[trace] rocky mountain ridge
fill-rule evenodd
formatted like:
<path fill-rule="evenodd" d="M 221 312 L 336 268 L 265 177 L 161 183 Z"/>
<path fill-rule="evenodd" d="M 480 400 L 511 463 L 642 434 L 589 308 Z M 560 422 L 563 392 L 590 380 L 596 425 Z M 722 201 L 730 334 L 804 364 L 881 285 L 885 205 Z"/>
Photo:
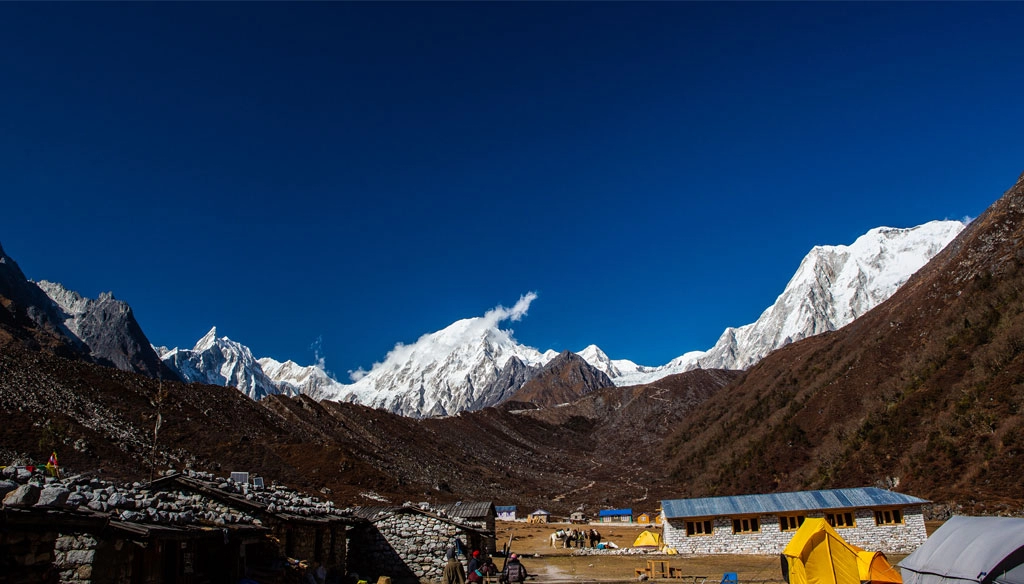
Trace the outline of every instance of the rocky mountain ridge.
<path fill-rule="evenodd" d="M 777 348 L 806 337 L 841 328 L 888 297 L 965 227 L 959 221 L 935 221 L 908 229 L 878 228 L 870 231 L 848 246 L 816 246 L 806 257 L 774 304 L 764 311 L 756 322 L 737 328 L 727 328 L 714 347 L 706 351 L 691 351 L 659 367 L 640 366 L 628 360 L 614 360 L 593 344 L 577 353 L 619 386 L 649 383 L 664 376 L 700 368 L 745 369 Z M 258 389 L 238 384 L 249 395 L 301 392 L 316 398 L 358 403 L 410 416 L 442 416 L 490 406 L 508 399 L 558 354 L 553 351 L 541 352 L 516 342 L 509 331 L 499 328 L 500 323 L 524 317 L 535 295 L 527 294 L 511 309 L 500 307 L 480 317 L 461 320 L 437 332 L 424 335 L 413 344 L 396 346 L 383 361 L 349 385 L 336 381 L 318 366 L 304 366 L 262 358 L 258 364 L 271 383 Z M 191 361 L 190 370 L 179 372 L 183 377 L 213 382 L 229 377 L 219 372 L 203 376 L 203 361 Z M 240 354 L 210 361 L 218 368 L 231 361 L 248 361 L 244 346 L 233 342 Z"/>

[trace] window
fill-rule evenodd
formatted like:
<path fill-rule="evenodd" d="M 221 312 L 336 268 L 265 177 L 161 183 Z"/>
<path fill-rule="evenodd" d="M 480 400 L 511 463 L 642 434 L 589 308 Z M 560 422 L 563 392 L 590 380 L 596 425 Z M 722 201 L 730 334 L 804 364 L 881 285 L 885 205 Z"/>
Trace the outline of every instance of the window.
<path fill-rule="evenodd" d="M 759 519 L 755 517 L 753 518 L 739 518 L 733 519 L 733 534 L 751 533 L 755 533 L 759 532 Z"/>
<path fill-rule="evenodd" d="M 894 525 L 903 523 L 903 519 L 901 511 L 898 509 L 894 509 L 890 510 L 879 510 L 875 511 L 875 517 L 876 525 Z"/>
<path fill-rule="evenodd" d="M 701 521 L 686 521 L 686 530 L 687 536 L 702 535 L 712 535 L 713 531 L 712 520 L 705 520 Z"/>
<path fill-rule="evenodd" d="M 835 528 L 852 527 L 856 527 L 852 512 L 844 512 L 842 513 L 830 513 L 825 516 L 830 526 Z"/>
<path fill-rule="evenodd" d="M 805 516 L 801 515 L 782 515 L 784 516 L 779 516 L 780 530 L 784 532 L 795 531 L 804 523 Z"/>

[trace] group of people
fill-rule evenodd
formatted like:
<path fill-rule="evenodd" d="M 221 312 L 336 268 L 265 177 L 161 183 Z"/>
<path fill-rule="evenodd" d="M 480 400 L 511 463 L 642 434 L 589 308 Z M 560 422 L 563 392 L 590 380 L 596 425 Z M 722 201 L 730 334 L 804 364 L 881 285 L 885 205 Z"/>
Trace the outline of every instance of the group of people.
<path fill-rule="evenodd" d="M 465 569 L 458 557 L 459 551 L 458 546 L 452 545 L 446 551 L 447 562 L 443 572 L 442 584 L 458 584 L 477 583 L 482 584 L 488 576 L 499 574 L 499 570 L 491 558 L 485 556 L 478 550 L 473 551 Z M 500 573 L 499 580 L 502 584 L 522 584 L 528 576 L 526 569 L 521 563 L 517 555 L 513 553 L 509 557 Z"/>
<path fill-rule="evenodd" d="M 584 548 L 596 548 L 600 542 L 602 537 L 600 533 L 595 529 L 584 529 L 578 530 L 573 528 L 568 530 L 560 529 L 553 534 L 551 540 L 552 547 L 556 547 L 557 542 L 561 541 L 562 547 L 567 548 L 577 547 Z"/>

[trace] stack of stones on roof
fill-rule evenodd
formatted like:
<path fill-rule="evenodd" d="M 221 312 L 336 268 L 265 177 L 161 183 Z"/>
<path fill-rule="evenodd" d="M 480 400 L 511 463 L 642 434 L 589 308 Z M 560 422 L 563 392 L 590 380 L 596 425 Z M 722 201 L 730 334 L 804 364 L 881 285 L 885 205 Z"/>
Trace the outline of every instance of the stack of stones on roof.
<path fill-rule="evenodd" d="M 340 578 L 346 574 L 347 533 L 363 521 L 325 501 L 277 485 L 261 490 L 207 473 L 166 471 L 162 477 L 149 483 L 114 483 L 83 475 L 57 479 L 27 467 L 7 466 L 0 472 L 0 526 L 0 571 L 5 573 L 4 583 L 39 582 L 85 583 L 94 582 L 115 583 L 193 581 L 235 581 L 247 575 L 263 583 L 283 580 L 314 561 L 323 564 L 331 577 Z"/>

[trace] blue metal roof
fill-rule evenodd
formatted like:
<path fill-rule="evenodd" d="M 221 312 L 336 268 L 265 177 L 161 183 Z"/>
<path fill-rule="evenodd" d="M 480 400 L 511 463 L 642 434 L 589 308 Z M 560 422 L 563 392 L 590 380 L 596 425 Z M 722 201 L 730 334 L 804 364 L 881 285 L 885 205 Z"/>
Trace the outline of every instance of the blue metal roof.
<path fill-rule="evenodd" d="M 495 508 L 496 512 L 500 513 L 507 512 L 513 512 L 517 510 L 517 506 L 496 506 Z"/>
<path fill-rule="evenodd" d="M 720 497 L 668 500 L 661 501 L 666 518 L 681 518 L 723 516 L 770 513 L 912 505 L 929 503 L 930 501 L 874 487 L 856 488 Z"/>
<path fill-rule="evenodd" d="M 599 510 L 599 517 L 614 516 L 632 515 L 632 509 L 617 509 L 613 510 Z"/>

